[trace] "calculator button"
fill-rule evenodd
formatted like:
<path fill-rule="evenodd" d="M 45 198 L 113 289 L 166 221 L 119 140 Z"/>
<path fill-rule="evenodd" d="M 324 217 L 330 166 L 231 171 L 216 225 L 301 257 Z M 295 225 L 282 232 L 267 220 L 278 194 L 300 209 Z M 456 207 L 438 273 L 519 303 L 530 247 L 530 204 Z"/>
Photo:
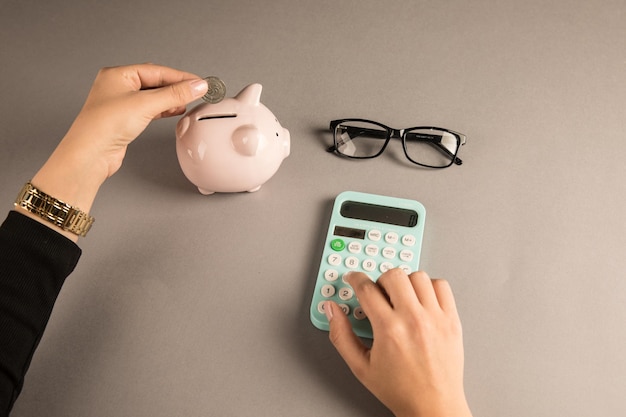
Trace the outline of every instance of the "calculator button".
<path fill-rule="evenodd" d="M 398 267 L 401 269 L 408 275 L 412 273 L 411 267 L 403 264 Z"/>
<path fill-rule="evenodd" d="M 378 246 L 371 244 L 370 244 L 365 247 L 365 253 L 369 256 L 375 256 L 378 254 L 379 250 Z"/>
<path fill-rule="evenodd" d="M 340 255 L 335 254 L 331 254 L 328 258 L 328 262 L 330 265 L 337 266 L 341 264 L 342 258 Z"/>
<path fill-rule="evenodd" d="M 405 250 L 400 251 L 400 252 L 399 256 L 402 261 L 406 262 L 410 262 L 413 258 L 413 252 L 405 249 Z"/>
<path fill-rule="evenodd" d="M 388 259 L 393 259 L 396 255 L 396 249 L 392 247 L 386 247 L 382 249 L 382 256 Z"/>
<path fill-rule="evenodd" d="M 355 269 L 358 267 L 359 263 L 359 259 L 353 256 L 349 256 L 351 257 L 346 258 L 345 262 L 345 266 L 351 269 Z"/>
<path fill-rule="evenodd" d="M 327 284 L 323 286 L 322 285 L 321 292 L 322 296 L 326 298 L 328 298 L 332 297 L 335 293 L 335 288 L 333 285 Z"/>
<path fill-rule="evenodd" d="M 392 264 L 389 262 L 383 262 L 382 264 L 381 262 L 380 268 L 379 268 L 382 273 L 386 272 L 389 270 L 394 268 L 393 264 Z"/>
<path fill-rule="evenodd" d="M 399 238 L 398 234 L 394 232 L 388 232 L 385 236 L 385 241 L 390 244 L 395 244 L 398 242 Z"/>
<path fill-rule="evenodd" d="M 348 315 L 350 312 L 350 307 L 348 305 L 344 304 L 338 304 L 338 305 L 344 313 L 344 314 Z"/>
<path fill-rule="evenodd" d="M 365 313 L 362 308 L 362 307 L 359 306 L 354 309 L 353 316 L 358 320 L 362 320 L 366 318 L 367 317 Z"/>
<path fill-rule="evenodd" d="M 368 238 L 373 241 L 378 241 L 380 240 L 382 235 L 380 231 L 373 229 L 375 230 L 370 230 L 368 233 Z"/>
<path fill-rule="evenodd" d="M 415 236 L 411 235 L 405 235 L 402 237 L 402 241 L 403 245 L 408 246 L 414 246 L 416 242 L 416 240 Z"/>
<path fill-rule="evenodd" d="M 339 290 L 339 297 L 340 299 L 345 301 L 349 300 L 353 297 L 354 293 L 353 289 L 349 287 L 344 287 Z"/>
<path fill-rule="evenodd" d="M 329 269 L 324 272 L 324 276 L 327 281 L 334 281 L 338 279 L 339 275 L 338 271 L 337 271 L 333 269 Z"/>
<path fill-rule="evenodd" d="M 361 243 L 357 242 L 350 242 L 348 245 L 348 251 L 351 253 L 356 253 L 354 254 L 361 252 L 362 248 L 362 247 Z"/>
<path fill-rule="evenodd" d="M 344 241 L 341 239 L 335 239 L 330 242 L 330 245 L 332 249 L 338 252 L 343 250 L 345 247 L 346 246 Z"/>
<path fill-rule="evenodd" d="M 322 314 L 325 314 L 325 308 L 324 310 L 325 301 L 322 301 L 318 303 L 317 308 L 318 312 Z"/>
<path fill-rule="evenodd" d="M 371 259 L 366 259 L 365 261 L 364 259 L 362 266 L 365 271 L 371 272 L 375 270 L 377 265 L 375 261 Z"/>

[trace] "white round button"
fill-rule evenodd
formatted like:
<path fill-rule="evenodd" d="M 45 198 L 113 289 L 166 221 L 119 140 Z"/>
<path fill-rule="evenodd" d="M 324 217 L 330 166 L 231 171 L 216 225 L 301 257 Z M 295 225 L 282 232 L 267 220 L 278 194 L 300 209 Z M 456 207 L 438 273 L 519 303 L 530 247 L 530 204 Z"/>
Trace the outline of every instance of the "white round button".
<path fill-rule="evenodd" d="M 379 250 L 378 246 L 371 244 L 370 244 L 365 247 L 365 253 L 369 256 L 375 256 L 378 254 Z"/>
<path fill-rule="evenodd" d="M 339 298 L 345 301 L 349 300 L 353 297 L 354 293 L 353 289 L 349 287 L 344 287 L 339 290 Z"/>
<path fill-rule="evenodd" d="M 393 259 L 396 255 L 396 249 L 392 247 L 386 247 L 382 249 L 382 256 L 388 259 Z"/>
<path fill-rule="evenodd" d="M 400 252 L 399 256 L 402 261 L 406 262 L 410 262 L 413 258 L 413 252 L 405 249 L 405 250 L 400 251 Z"/>
<path fill-rule="evenodd" d="M 401 269 L 408 275 L 412 273 L 412 270 L 410 266 L 404 264 L 399 266 L 400 270 Z"/>
<path fill-rule="evenodd" d="M 346 267 L 350 268 L 351 269 L 355 269 L 358 267 L 359 263 L 359 259 L 353 256 L 349 256 L 351 257 L 346 258 L 345 263 Z"/>
<path fill-rule="evenodd" d="M 364 259 L 362 266 L 365 271 L 371 272 L 375 270 L 377 265 L 375 261 L 371 259 L 366 259 L 365 261 Z"/>
<path fill-rule="evenodd" d="M 398 242 L 399 238 L 398 234 L 394 232 L 388 232 L 385 236 L 385 241 L 390 244 L 395 244 Z"/>
<path fill-rule="evenodd" d="M 324 276 L 327 281 L 334 281 L 338 279 L 339 275 L 338 271 L 337 271 L 333 269 L 329 269 L 324 272 Z"/>
<path fill-rule="evenodd" d="M 380 231 L 373 229 L 375 230 L 370 230 L 368 233 L 368 238 L 373 241 L 378 241 L 380 240 L 382 235 Z"/>
<path fill-rule="evenodd" d="M 338 304 L 338 305 L 344 313 L 344 314 L 348 315 L 350 312 L 350 307 L 348 305 L 344 304 Z"/>
<path fill-rule="evenodd" d="M 324 307 L 325 301 L 322 301 L 318 303 L 317 308 L 318 312 L 322 314 L 325 314 L 325 310 Z"/>
<path fill-rule="evenodd" d="M 335 293 L 335 288 L 333 285 L 327 284 L 323 286 L 322 285 L 321 290 L 322 296 L 328 298 L 332 297 Z"/>
<path fill-rule="evenodd" d="M 379 268 L 382 273 L 386 272 L 389 270 L 394 268 L 393 264 L 392 264 L 389 262 L 383 262 L 382 264 L 381 262 L 380 268 Z"/>
<path fill-rule="evenodd" d="M 336 254 L 332 254 L 328 256 L 328 260 L 327 260 L 330 265 L 337 266 L 341 264 L 342 258 L 340 255 Z"/>
<path fill-rule="evenodd" d="M 362 247 L 361 243 L 357 242 L 350 242 L 348 245 L 348 251 L 352 253 L 357 253 L 361 252 Z"/>
<path fill-rule="evenodd" d="M 402 243 L 406 246 L 414 246 L 416 242 L 416 240 L 415 236 L 411 235 L 404 235 L 402 238 Z"/>

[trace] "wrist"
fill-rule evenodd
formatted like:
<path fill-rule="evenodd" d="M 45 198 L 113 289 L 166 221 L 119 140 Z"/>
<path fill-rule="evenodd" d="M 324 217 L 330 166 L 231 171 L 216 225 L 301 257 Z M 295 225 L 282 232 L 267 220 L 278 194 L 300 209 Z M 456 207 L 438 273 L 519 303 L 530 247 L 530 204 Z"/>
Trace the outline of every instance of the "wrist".
<path fill-rule="evenodd" d="M 46 225 L 57 229 L 57 231 L 71 238 L 81 236 L 86 236 L 95 219 L 78 208 L 72 206 L 48 194 L 33 186 L 31 182 L 27 182 L 18 195 L 14 204 L 18 210 Z"/>
<path fill-rule="evenodd" d="M 62 140 L 49 158 L 29 182 L 41 193 L 48 196 L 52 200 L 58 200 L 62 207 L 71 206 L 72 213 L 82 213 L 87 218 L 100 187 L 107 178 L 107 167 L 98 156 L 98 152 L 93 150 L 93 146 L 86 145 L 68 135 Z M 78 241 L 78 234 L 59 225 L 59 219 L 54 216 L 43 215 L 18 204 L 15 209 L 21 213 L 36 220 L 45 225 L 51 227 L 74 242 Z M 58 212 L 55 206 L 51 206 L 54 212 Z"/>
<path fill-rule="evenodd" d="M 472 417 L 472 414 L 464 395 L 457 398 L 450 398 L 447 400 L 434 401 L 430 400 L 422 401 L 413 404 L 402 411 L 394 412 L 395 417 Z"/>
<path fill-rule="evenodd" d="M 90 152 L 90 148 L 81 143 L 66 136 L 59 144 L 50 157 L 33 177 L 31 183 L 40 190 L 86 212 L 90 211 L 99 189 L 107 177 L 107 168 L 98 158 L 97 152 Z"/>

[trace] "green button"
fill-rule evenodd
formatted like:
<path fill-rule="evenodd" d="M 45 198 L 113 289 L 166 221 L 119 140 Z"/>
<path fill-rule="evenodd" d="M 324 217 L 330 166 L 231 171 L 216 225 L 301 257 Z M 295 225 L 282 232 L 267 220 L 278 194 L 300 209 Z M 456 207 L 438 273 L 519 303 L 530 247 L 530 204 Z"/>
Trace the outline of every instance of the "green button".
<path fill-rule="evenodd" d="M 341 239 L 333 239 L 330 244 L 332 249 L 336 251 L 342 251 L 345 247 L 346 246 L 344 241 Z"/>

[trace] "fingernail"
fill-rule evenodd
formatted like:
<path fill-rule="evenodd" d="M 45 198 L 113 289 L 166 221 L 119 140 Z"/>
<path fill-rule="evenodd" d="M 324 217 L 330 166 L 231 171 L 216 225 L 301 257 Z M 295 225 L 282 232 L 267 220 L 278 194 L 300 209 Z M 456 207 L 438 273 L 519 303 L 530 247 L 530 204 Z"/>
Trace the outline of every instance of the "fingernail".
<path fill-rule="evenodd" d="M 201 96 L 205 94 L 208 89 L 208 85 L 206 80 L 202 79 L 195 79 L 197 80 L 192 80 L 189 84 L 191 88 L 194 95 L 195 96 Z"/>
<path fill-rule="evenodd" d="M 332 303 L 328 301 L 327 300 L 324 304 L 324 312 L 326 316 L 328 321 L 330 322 L 332 319 L 333 318 Z"/>

